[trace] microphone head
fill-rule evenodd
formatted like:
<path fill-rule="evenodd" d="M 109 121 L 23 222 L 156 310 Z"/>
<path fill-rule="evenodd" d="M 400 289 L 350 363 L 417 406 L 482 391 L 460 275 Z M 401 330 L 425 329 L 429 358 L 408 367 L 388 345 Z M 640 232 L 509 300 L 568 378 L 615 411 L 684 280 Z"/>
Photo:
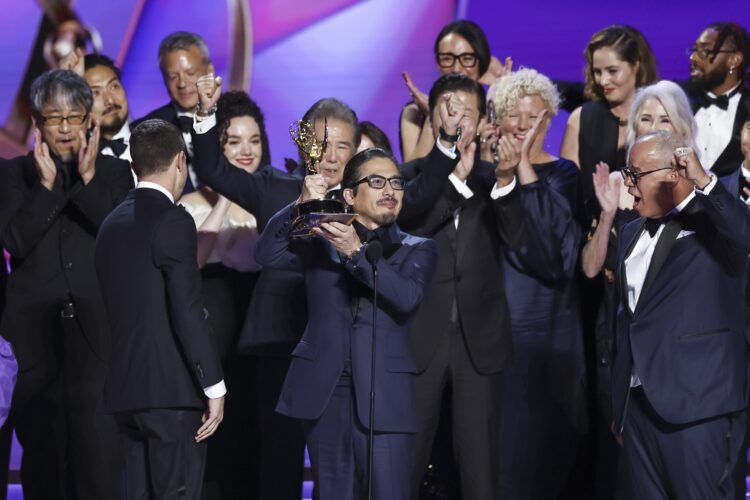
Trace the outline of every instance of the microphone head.
<path fill-rule="evenodd" d="M 365 256 L 367 260 L 371 265 L 376 263 L 382 256 L 383 252 L 383 248 L 382 243 L 378 240 L 374 240 L 367 243 L 365 251 Z"/>

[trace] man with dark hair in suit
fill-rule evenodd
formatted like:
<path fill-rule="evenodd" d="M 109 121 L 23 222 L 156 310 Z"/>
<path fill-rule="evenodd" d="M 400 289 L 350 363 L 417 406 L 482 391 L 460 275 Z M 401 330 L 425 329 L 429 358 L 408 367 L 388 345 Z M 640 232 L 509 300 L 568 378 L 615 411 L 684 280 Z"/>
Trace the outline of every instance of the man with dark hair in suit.
<path fill-rule="evenodd" d="M 174 126 L 161 120 L 147 120 L 135 128 L 131 137 L 132 164 L 140 180 L 125 202 L 118 206 L 102 224 L 96 244 L 96 267 L 112 332 L 112 350 L 104 390 L 104 408 L 114 415 L 120 432 L 126 498 L 200 499 L 206 451 L 204 440 L 215 432 L 223 417 L 225 388 L 220 362 L 200 296 L 201 282 L 197 264 L 197 239 L 193 218 L 173 202 L 180 197 L 187 178 L 187 160 L 181 132 Z"/>
<path fill-rule="evenodd" d="M 513 174 L 496 179 L 493 164 L 474 164 L 475 144 L 461 151 L 461 159 L 427 212 L 416 217 L 400 217 L 401 224 L 414 234 L 432 238 L 437 243 L 440 257 L 435 279 L 417 315 L 410 341 L 418 372 L 415 382 L 415 399 L 418 428 L 415 440 L 414 468 L 411 479 L 411 499 L 419 499 L 421 481 L 427 467 L 440 418 L 444 390 L 448 387 L 451 394 L 452 436 L 460 478 L 462 497 L 479 500 L 495 498 L 498 466 L 498 438 L 500 402 L 502 398 L 502 372 L 513 356 L 510 314 L 506 300 L 501 266 L 503 245 L 518 246 L 522 236 L 525 217 Z M 436 105 L 448 96 L 461 101 L 466 109 L 460 132 L 472 137 L 485 110 L 485 93 L 481 86 L 466 76 L 451 74 L 437 80 L 430 91 L 429 101 L 436 138 L 443 147 L 449 147 L 451 143 L 441 144 L 457 133 L 455 126 L 449 126 L 436 111 Z M 430 168 L 429 159 L 424 158 L 402 165 L 402 172 L 408 180 Z"/>
<path fill-rule="evenodd" d="M 196 83 L 198 78 L 209 74 L 213 75 L 214 69 L 206 43 L 200 36 L 194 33 L 180 31 L 172 33 L 162 40 L 158 53 L 158 63 L 167 92 L 171 101 L 165 105 L 150 112 L 146 116 L 135 121 L 133 127 L 146 120 L 158 118 L 174 125 L 181 131 L 187 148 L 188 160 L 188 178 L 185 185 L 184 193 L 192 192 L 199 187 L 198 178 L 194 172 L 193 159 L 193 139 L 195 134 L 193 128 L 193 117 L 195 113 L 211 115 L 216 109 L 200 109 Z"/>
<path fill-rule="evenodd" d="M 34 153 L 0 163 L 0 245 L 10 252 L 13 271 L 8 279 L 6 307 L 0 325 L 0 333 L 13 344 L 20 367 L 11 417 L 23 449 L 22 478 L 25 499 L 77 498 L 82 499 L 116 498 L 119 491 L 119 468 L 115 422 L 101 411 L 101 396 L 110 345 L 109 330 L 93 264 L 94 244 L 100 224 L 134 184 L 128 163 L 114 158 L 98 155 L 99 127 L 87 138 L 93 100 L 90 88 L 82 77 L 68 70 L 51 70 L 37 78 L 30 89 L 35 137 Z"/>
<path fill-rule="evenodd" d="M 709 25 L 700 35 L 689 50 L 690 74 L 689 91 L 694 100 L 695 118 L 698 128 L 696 142 L 700 151 L 702 164 L 720 178 L 724 177 L 735 172 L 743 158 L 740 149 L 740 129 L 750 113 L 750 91 L 748 90 L 750 61 L 750 36 L 744 28 L 735 23 L 720 22 Z"/>
<path fill-rule="evenodd" d="M 372 493 L 375 500 L 407 500 L 413 436 L 416 426 L 413 403 L 412 382 L 415 366 L 408 349 L 409 329 L 435 268 L 438 253 L 433 242 L 402 233 L 394 222 L 402 206 L 406 181 L 399 174 L 394 158 L 380 149 L 369 149 L 354 156 L 346 166 L 342 184 L 344 198 L 357 215 L 352 226 L 332 221 L 314 229 L 316 238 L 298 242 L 290 240 L 294 203 L 290 204 L 272 218 L 257 244 L 256 259 L 262 266 L 304 272 L 309 318 L 304 334 L 292 353 L 293 357 L 276 411 L 303 420 L 317 494 L 320 500 L 356 500 L 366 495 L 368 463 L 368 429 L 374 429 Z M 318 198 L 326 192 L 327 183 L 321 174 L 305 177 L 305 185 L 297 203 Z M 372 349 L 371 336 L 373 313 L 377 316 L 377 331 L 375 375 L 375 420 L 370 422 L 370 373 Z M 369 245 L 381 245 L 383 257 L 378 264 L 379 279 L 377 309 L 372 301 L 373 287 L 372 267 L 366 257 Z"/>
<path fill-rule="evenodd" d="M 734 498 L 735 486 L 730 477 L 746 432 L 747 379 L 748 357 L 745 335 L 745 292 L 747 263 L 750 252 L 750 209 L 735 195 L 729 193 L 713 174 L 708 174 L 683 139 L 675 134 L 659 131 L 643 135 L 630 148 L 627 167 L 622 171 L 628 191 L 635 197 L 634 208 L 642 217 L 623 227 L 619 241 L 616 286 L 620 297 L 616 320 L 612 383 L 614 422 L 613 430 L 623 442 L 635 498 L 662 499 Z"/>

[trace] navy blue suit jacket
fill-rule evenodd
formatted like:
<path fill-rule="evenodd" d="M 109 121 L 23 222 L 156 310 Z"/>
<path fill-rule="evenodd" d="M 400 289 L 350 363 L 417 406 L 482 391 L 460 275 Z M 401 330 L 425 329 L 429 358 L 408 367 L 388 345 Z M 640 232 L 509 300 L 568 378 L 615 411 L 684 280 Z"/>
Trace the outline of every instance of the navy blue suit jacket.
<path fill-rule="evenodd" d="M 293 359 L 283 387 L 277 409 L 282 414 L 301 419 L 315 419 L 321 416 L 341 375 L 346 357 L 346 335 L 351 339 L 351 368 L 359 421 L 369 428 L 369 408 L 371 337 L 373 306 L 371 299 L 372 269 L 361 250 L 353 260 L 346 261 L 328 241 L 316 238 L 306 241 L 292 242 L 288 239 L 292 218 L 291 204 L 270 220 L 258 243 L 255 256 L 258 263 L 265 267 L 304 271 L 309 320 L 302 338 L 293 351 Z M 412 378 L 417 369 L 409 351 L 409 330 L 416 311 L 424 296 L 437 264 L 437 248 L 433 241 L 402 233 L 394 223 L 388 228 L 390 240 L 399 243 L 398 248 L 379 263 L 375 389 L 376 395 L 375 430 L 387 432 L 416 432 L 416 425 L 412 389 Z M 357 287 L 366 293 L 352 293 Z"/>
<path fill-rule="evenodd" d="M 719 181 L 708 195 L 699 192 L 682 212 L 666 224 L 655 249 L 635 311 L 631 312 L 627 302 L 627 288 L 624 262 L 644 229 L 645 218 L 640 218 L 624 226 L 618 250 L 618 274 L 616 284 L 620 298 L 616 321 L 613 379 L 613 407 L 616 424 L 621 431 L 628 401 L 631 371 L 634 364 L 647 398 L 656 411 L 666 422 L 683 424 L 740 410 L 746 406 L 747 382 L 747 351 L 744 337 L 746 268 L 750 251 L 750 210 Z"/>

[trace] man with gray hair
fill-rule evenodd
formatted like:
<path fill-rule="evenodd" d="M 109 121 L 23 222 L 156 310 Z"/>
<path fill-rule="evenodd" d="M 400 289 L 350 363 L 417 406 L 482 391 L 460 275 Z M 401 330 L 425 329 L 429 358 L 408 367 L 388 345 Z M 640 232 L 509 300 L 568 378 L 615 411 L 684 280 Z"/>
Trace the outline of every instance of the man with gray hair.
<path fill-rule="evenodd" d="M 110 347 L 109 330 L 93 264 L 95 240 L 100 223 L 134 185 L 128 162 L 98 154 L 100 131 L 98 123 L 88 137 L 93 97 L 85 79 L 69 70 L 55 70 L 42 74 L 30 86 L 35 141 L 34 150 L 25 156 L 0 162 L 0 243 L 11 255 L 12 272 L 7 283 L 6 307 L 0 322 L 0 334 L 12 342 L 20 366 L 11 418 L 24 451 L 21 475 L 25 499 L 110 499 L 119 497 L 119 463 L 117 430 L 112 418 L 104 415 L 101 406 L 105 367 Z"/>
<path fill-rule="evenodd" d="M 750 252 L 750 209 L 703 168 L 695 154 L 678 135 L 658 130 L 639 137 L 629 151 L 627 167 L 621 171 L 640 218 L 623 227 L 619 241 L 616 289 L 620 298 L 615 323 L 615 344 L 612 383 L 614 421 L 613 430 L 624 447 L 635 498 L 662 499 L 734 498 L 735 490 L 730 477 L 745 435 L 748 354 L 744 336 L 745 326 L 744 309 L 747 257 Z"/>
<path fill-rule="evenodd" d="M 184 193 L 192 192 L 199 187 L 199 182 L 193 168 L 193 115 L 200 109 L 196 83 L 199 77 L 215 73 L 206 42 L 198 34 L 180 31 L 172 33 L 162 40 L 158 53 L 158 63 L 167 92 L 171 101 L 163 106 L 152 111 L 145 116 L 133 122 L 132 127 L 148 119 L 161 119 L 177 126 L 181 131 L 188 150 L 188 170 L 189 174 Z"/>

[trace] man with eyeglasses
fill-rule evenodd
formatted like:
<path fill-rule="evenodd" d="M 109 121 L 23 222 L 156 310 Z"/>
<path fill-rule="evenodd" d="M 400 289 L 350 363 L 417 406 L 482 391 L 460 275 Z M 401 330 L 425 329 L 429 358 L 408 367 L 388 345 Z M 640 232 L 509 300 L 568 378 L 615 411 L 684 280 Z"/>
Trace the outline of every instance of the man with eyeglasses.
<path fill-rule="evenodd" d="M 12 420 L 24 452 L 21 476 L 25 499 L 89 499 L 118 498 L 120 480 L 117 430 L 112 418 L 103 414 L 101 403 L 106 364 L 110 347 L 109 329 L 93 263 L 95 240 L 100 223 L 134 185 L 128 162 L 97 154 L 100 134 L 98 123 L 89 137 L 93 100 L 91 89 L 82 77 L 68 70 L 52 70 L 34 80 L 30 93 L 35 141 L 33 153 L 0 163 L 0 245 L 10 252 L 12 271 L 8 280 L 6 306 L 0 325 L 0 334 L 12 342 L 20 367 L 12 410 Z"/>
<path fill-rule="evenodd" d="M 744 28 L 735 23 L 715 23 L 708 26 L 700 35 L 693 46 L 687 50 L 690 64 L 690 77 L 689 88 L 694 104 L 695 118 L 698 128 L 696 143 L 700 152 L 701 162 L 710 170 L 721 178 L 735 174 L 742 159 L 739 141 L 741 125 L 750 114 L 750 92 L 748 91 L 750 59 L 750 36 Z"/>
<path fill-rule="evenodd" d="M 325 193 L 325 185 L 313 176 L 306 177 L 300 198 L 272 217 L 256 248 L 256 260 L 266 268 L 289 269 L 304 273 L 309 320 L 304 334 L 292 353 L 293 359 L 286 377 L 277 408 L 280 413 L 302 420 L 309 450 L 317 497 L 321 500 L 358 500 L 366 497 L 368 469 L 368 435 L 371 424 L 374 430 L 372 499 L 381 500 L 408 500 L 413 436 L 416 426 L 413 402 L 412 382 L 416 369 L 408 348 L 410 326 L 438 261 L 434 242 L 403 233 L 395 223 L 404 201 L 405 180 L 400 175 L 394 157 L 374 147 L 358 153 L 347 163 L 342 180 L 343 197 L 357 215 L 352 225 L 335 222 L 321 224 L 311 240 L 293 240 L 289 238 L 294 204 L 318 198 Z M 377 330 L 375 372 L 375 421 L 370 423 L 370 390 L 373 314 L 377 315 Z M 371 257 L 378 259 L 378 299 L 376 310 L 372 300 L 373 280 Z M 372 245 L 380 245 L 383 258 L 368 256 Z"/>
<path fill-rule="evenodd" d="M 641 217 L 623 227 L 618 244 L 616 287 L 619 297 L 615 322 L 615 341 L 612 379 L 613 431 L 624 447 L 634 498 L 662 499 L 735 498 L 736 484 L 731 477 L 746 431 L 748 349 L 745 339 L 745 294 L 747 262 L 750 251 L 750 209 L 735 195 L 728 192 L 714 174 L 705 172 L 696 155 L 677 134 L 657 130 L 639 137 L 628 152 L 628 167 L 622 171 L 628 191 L 635 199 L 634 208 Z M 599 186 L 616 197 L 617 185 Z"/>

